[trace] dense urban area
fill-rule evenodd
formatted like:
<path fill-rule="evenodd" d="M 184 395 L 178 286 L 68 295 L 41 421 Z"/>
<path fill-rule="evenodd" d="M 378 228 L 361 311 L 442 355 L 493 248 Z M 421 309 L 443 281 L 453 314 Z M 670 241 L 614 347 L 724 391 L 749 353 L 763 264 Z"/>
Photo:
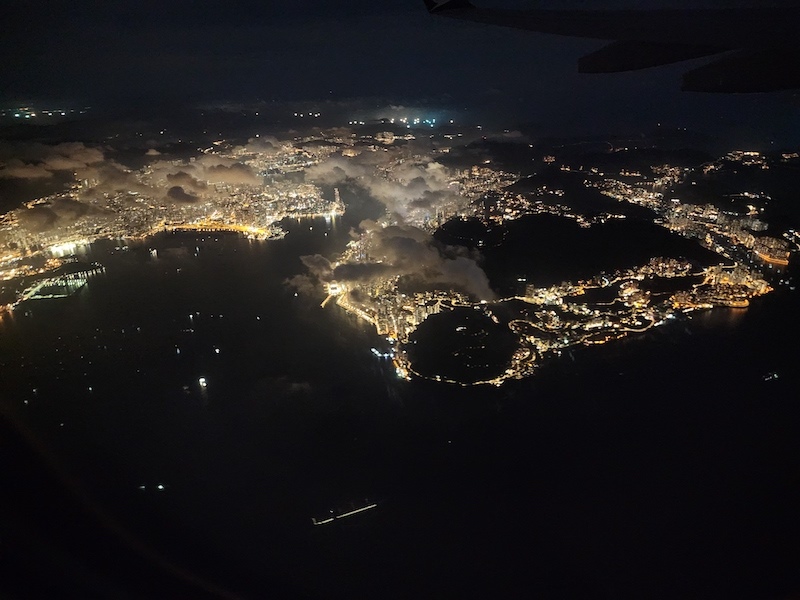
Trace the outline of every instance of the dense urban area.
<path fill-rule="evenodd" d="M 11 162 L 2 166 L 5 173 L 72 170 L 76 176 L 67 190 L 34 200 L 0 217 L 0 279 L 3 283 L 2 311 L 9 314 L 27 300 L 63 297 L 76 293 L 103 265 L 82 263 L 76 250 L 99 239 L 113 239 L 123 246 L 164 231 L 236 232 L 254 240 L 276 240 L 286 235 L 280 224 L 286 218 L 323 217 L 336 220 L 346 209 L 338 187 L 355 181 L 388 207 L 381 219 L 362 223 L 341 255 L 308 259 L 309 279 L 324 289 L 322 307 L 332 302 L 373 325 L 388 347 L 373 353 L 393 362 L 398 377 L 421 376 L 405 352 L 411 335 L 429 316 L 460 307 L 475 309 L 496 323 L 506 325 L 517 338 L 517 348 L 503 372 L 487 380 L 465 382 L 434 376 L 440 382 L 502 384 L 506 379 L 529 376 L 544 358 L 575 346 L 600 344 L 657 326 L 685 312 L 722 306 L 742 308 L 777 285 L 791 285 L 781 274 L 800 241 L 800 233 L 792 229 L 767 235 L 768 225 L 761 216 L 769 196 L 750 190 L 741 191 L 734 209 L 683 201 L 677 189 L 695 175 L 707 175 L 731 163 L 768 170 L 772 161 L 798 161 L 795 152 L 769 157 L 758 152 L 738 151 L 694 167 L 654 164 L 647 170 L 632 166 L 612 173 L 597 166 L 570 164 L 551 154 L 540 156 L 540 168 L 583 177 L 582 185 L 618 202 L 647 209 L 654 223 L 719 255 L 720 264 L 700 266 L 680 256 L 658 256 L 639 266 L 548 287 L 536 287 L 520 277 L 517 293 L 499 299 L 488 286 L 473 255 L 433 245 L 433 234 L 449 221 L 474 221 L 491 232 L 525 216 L 545 214 L 573 220 L 583 229 L 627 218 L 623 211 L 579 211 L 570 204 L 570 194 L 556 185 L 538 185 L 521 192 L 516 184 L 530 175 L 509 172 L 486 160 L 464 167 L 447 166 L 443 160 L 463 138 L 456 125 L 429 135 L 436 119 L 409 118 L 380 122 L 390 131 L 363 132 L 363 121 L 350 121 L 347 128 L 323 130 L 281 141 L 257 136 L 241 146 L 221 139 L 190 157 L 165 159 L 156 148 L 147 151 L 145 165 L 135 170 L 110 159 L 99 149 L 71 143 L 54 147 L 53 157 L 37 163 Z M 425 269 L 426 289 L 408 289 L 408 274 Z M 33 118 L 35 113 L 18 110 L 19 118 Z"/>

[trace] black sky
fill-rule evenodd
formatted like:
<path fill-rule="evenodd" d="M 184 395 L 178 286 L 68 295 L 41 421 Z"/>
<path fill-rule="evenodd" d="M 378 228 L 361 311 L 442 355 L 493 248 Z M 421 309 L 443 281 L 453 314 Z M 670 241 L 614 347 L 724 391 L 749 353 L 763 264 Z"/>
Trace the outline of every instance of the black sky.
<path fill-rule="evenodd" d="M 77 103 L 142 105 L 175 102 L 191 104 L 223 100 L 246 101 L 283 101 L 379 97 L 404 102 L 420 100 L 479 110 L 568 132 L 601 132 L 653 127 L 658 122 L 677 127 L 754 131 L 769 138 L 800 140 L 800 106 L 794 94 L 759 96 L 713 96 L 678 92 L 680 76 L 692 63 L 628 74 L 597 76 L 576 74 L 576 61 L 581 55 L 599 47 L 601 43 L 457 22 L 428 15 L 421 0 L 357 0 L 339 3 L 311 0 L 302 2 L 238 0 L 223 2 L 181 0 L 164 2 L 154 0 L 126 1 L 75 0 L 68 2 L 16 2 L 5 9 L 0 30 L 0 101 L 68 101 Z M 484 5 L 511 7 L 641 8 L 748 5 L 748 0 L 602 0 L 591 3 L 583 1 L 487 0 Z"/>

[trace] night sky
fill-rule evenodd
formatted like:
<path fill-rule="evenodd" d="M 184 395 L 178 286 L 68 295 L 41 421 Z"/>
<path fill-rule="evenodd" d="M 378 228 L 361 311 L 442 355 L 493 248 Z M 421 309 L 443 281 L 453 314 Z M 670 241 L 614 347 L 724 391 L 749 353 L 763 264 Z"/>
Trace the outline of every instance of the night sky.
<path fill-rule="evenodd" d="M 235 101 L 333 100 L 373 97 L 395 102 L 425 101 L 451 108 L 476 110 L 510 120 L 536 124 L 549 133 L 596 133 L 650 129 L 660 122 L 668 126 L 744 132 L 771 139 L 800 141 L 800 103 L 795 93 L 760 96 L 728 96 L 680 93 L 680 75 L 703 60 L 624 75 L 578 75 L 575 63 L 580 56 L 601 46 L 603 42 L 565 38 L 454 21 L 428 15 L 421 0 L 348 1 L 343 3 L 240 0 L 222 3 L 203 0 L 105 2 L 79 0 L 45 3 L 15 3 L 5 8 L 0 31 L 0 101 L 6 104 L 20 102 L 66 102 L 113 106 Z M 700 3 L 683 0 L 604 0 L 592 3 L 579 1 L 487 0 L 484 6 L 558 8 L 638 8 L 748 5 L 747 0 L 706 0 Z"/>

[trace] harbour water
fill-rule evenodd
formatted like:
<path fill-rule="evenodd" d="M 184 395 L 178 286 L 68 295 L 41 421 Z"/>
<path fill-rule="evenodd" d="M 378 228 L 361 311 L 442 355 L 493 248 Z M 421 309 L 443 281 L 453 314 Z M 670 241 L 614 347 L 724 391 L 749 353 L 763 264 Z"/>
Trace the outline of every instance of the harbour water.
<path fill-rule="evenodd" d="M 396 379 L 390 362 L 369 350 L 382 342 L 371 328 L 332 304 L 320 309 L 320 295 L 291 288 L 284 281 L 304 271 L 300 256 L 318 253 L 330 257 L 342 249 L 362 215 L 355 210 L 340 220 L 290 220 L 283 240 L 254 242 L 232 235 L 163 234 L 137 244 L 95 242 L 83 258 L 107 267 L 70 298 L 27 302 L 0 323 L 0 393 L 5 413 L 32 434 L 54 464 L 134 535 L 184 567 L 246 597 L 256 597 L 274 577 L 310 597 L 449 597 L 638 598 L 689 597 L 703 589 L 702 598 L 775 597 L 800 588 L 796 559 L 788 544 L 799 534 L 795 511 L 800 499 L 796 360 L 800 326 L 796 295 L 783 288 L 746 308 L 705 312 L 602 347 L 574 349 L 573 359 L 549 360 L 532 378 L 495 387 L 463 388 L 429 381 Z M 325 527 L 314 527 L 310 518 L 363 503 L 367 497 L 378 506 Z"/>

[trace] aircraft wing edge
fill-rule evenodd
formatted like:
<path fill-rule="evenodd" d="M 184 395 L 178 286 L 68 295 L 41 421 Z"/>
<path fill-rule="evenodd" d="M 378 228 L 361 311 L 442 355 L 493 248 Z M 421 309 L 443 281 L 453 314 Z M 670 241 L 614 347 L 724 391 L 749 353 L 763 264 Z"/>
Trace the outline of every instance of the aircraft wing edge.
<path fill-rule="evenodd" d="M 714 55 L 725 51 L 728 49 L 715 46 L 684 44 L 676 43 L 672 44 L 649 42 L 620 40 L 616 41 L 580 58 L 578 64 L 578 72 L 583 73 L 613 73 L 637 70 L 661 66 Z"/>

